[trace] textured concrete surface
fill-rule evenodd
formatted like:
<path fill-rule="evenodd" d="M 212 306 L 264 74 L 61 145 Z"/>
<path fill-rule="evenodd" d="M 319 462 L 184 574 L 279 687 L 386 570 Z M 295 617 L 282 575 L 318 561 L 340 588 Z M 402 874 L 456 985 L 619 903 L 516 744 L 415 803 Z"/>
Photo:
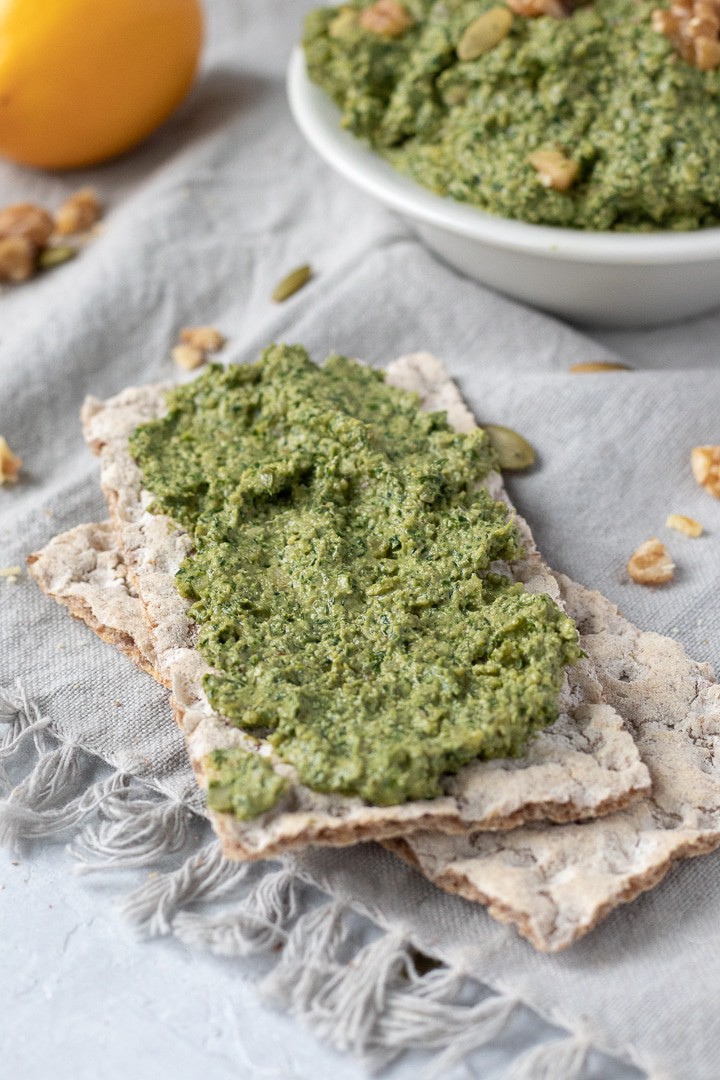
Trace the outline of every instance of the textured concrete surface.
<path fill-rule="evenodd" d="M 116 876 L 105 875 L 104 881 L 76 877 L 63 845 L 47 845 L 24 856 L 0 853 L 0 998 L 3 1003 L 0 1024 L 0 1075 L 25 1080 L 118 1080 L 122 1077 L 185 1080 L 211 1076 L 213 1080 L 310 1080 L 331 1076 L 335 1080 L 362 1080 L 366 1072 L 347 1058 L 333 1052 L 293 1020 L 263 1005 L 251 980 L 252 962 L 219 960 L 205 954 L 197 956 L 173 941 L 140 942 L 112 908 L 119 884 Z"/>

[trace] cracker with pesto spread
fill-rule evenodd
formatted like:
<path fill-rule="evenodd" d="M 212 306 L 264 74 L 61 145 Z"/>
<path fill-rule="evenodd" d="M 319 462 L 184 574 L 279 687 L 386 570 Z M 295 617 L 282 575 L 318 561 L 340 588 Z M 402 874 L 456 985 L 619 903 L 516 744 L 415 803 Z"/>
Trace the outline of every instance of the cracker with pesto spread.
<path fill-rule="evenodd" d="M 706 854 L 720 847 L 720 688 L 709 666 L 692 660 L 675 640 L 632 626 L 602 594 L 586 589 L 562 575 L 556 575 L 566 607 L 578 624 L 584 649 L 595 664 L 607 701 L 622 711 L 652 777 L 652 794 L 603 820 L 549 827 L 530 824 L 505 834 L 477 833 L 463 837 L 445 837 L 430 831 L 385 843 L 440 887 L 486 905 L 495 919 L 511 924 L 539 950 L 553 952 L 564 949 L 593 928 L 615 908 L 658 884 L 679 859 Z"/>
<path fill-rule="evenodd" d="M 512 924 L 538 949 L 553 952 L 570 946 L 617 907 L 658 883 L 677 859 L 708 853 L 720 843 L 720 777 L 713 760 L 720 724 L 720 691 L 707 666 L 691 661 L 675 641 L 634 628 L 601 596 L 557 574 L 562 597 L 580 629 L 583 647 L 597 668 L 609 704 L 624 711 L 654 782 L 653 794 L 608 817 L 582 824 L 524 826 L 508 832 L 479 832 L 461 837 L 427 831 L 383 842 L 440 887 L 486 905 L 495 919 Z M 53 540 L 41 553 L 31 557 L 30 570 L 43 589 L 158 679 L 157 660 L 141 604 L 128 583 L 111 524 L 83 525 Z"/>
<path fill-rule="evenodd" d="M 252 751 L 272 777 L 280 777 L 287 788 L 277 804 L 252 820 L 237 820 L 231 813 L 210 813 L 230 857 L 255 858 L 314 843 L 340 844 L 413 832 L 425 828 L 458 832 L 469 828 L 506 829 L 533 820 L 573 821 L 611 812 L 648 790 L 648 775 L 618 714 L 604 703 L 592 664 L 584 659 L 569 670 L 560 696 L 560 718 L 554 726 L 537 734 L 523 758 L 473 762 L 443 782 L 443 794 L 433 799 L 414 799 L 397 805 L 373 806 L 362 798 L 320 793 L 298 782 L 292 766 L 282 761 L 265 745 L 227 722 L 211 708 L 201 686 L 208 667 L 196 648 L 197 627 L 187 618 L 188 604 L 178 593 L 174 576 L 189 551 L 189 535 L 163 516 L 146 511 L 152 497 L 143 488 L 140 472 L 128 449 L 128 436 L 142 423 L 163 410 L 162 388 L 127 391 L 106 404 L 90 401 L 83 412 L 88 440 L 101 455 L 104 487 L 132 582 L 138 591 L 152 627 L 158 677 L 172 688 L 176 717 L 185 734 L 191 760 L 203 787 L 207 782 L 207 761 L 214 752 L 238 749 Z M 396 385 L 419 392 L 426 409 L 446 409 L 452 425 L 468 431 L 475 424 L 441 364 L 424 354 L 392 364 L 387 378 Z M 537 554 L 525 523 L 519 522 L 526 548 L 525 558 L 514 567 L 516 577 L 524 581 L 530 592 L 558 595 L 557 585 Z M 62 558 L 53 570 L 45 556 L 34 568 L 45 589 L 62 600 Z M 494 473 L 486 481 L 495 497 L 503 496 L 500 477 Z M 78 596 L 63 598 L 83 617 Z"/>

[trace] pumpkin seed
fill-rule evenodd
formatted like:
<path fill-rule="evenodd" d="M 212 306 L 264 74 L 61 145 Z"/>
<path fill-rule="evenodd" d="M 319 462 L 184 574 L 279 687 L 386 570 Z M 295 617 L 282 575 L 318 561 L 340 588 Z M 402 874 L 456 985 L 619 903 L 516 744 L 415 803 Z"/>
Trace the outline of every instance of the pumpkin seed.
<path fill-rule="evenodd" d="M 582 362 L 571 365 L 568 369 L 570 373 L 591 373 L 613 371 L 628 371 L 632 370 L 629 366 L 616 362 L 590 361 L 592 362 Z"/>
<path fill-rule="evenodd" d="M 512 24 L 513 16 L 508 7 L 495 7 L 481 15 L 471 23 L 464 32 L 457 47 L 458 58 L 462 61 L 472 61 L 491 50 L 508 35 Z"/>
<path fill-rule="evenodd" d="M 66 245 L 60 245 L 45 248 L 38 256 L 38 265 L 40 269 L 50 269 L 62 264 L 74 258 L 77 254 L 77 249 Z"/>
<path fill-rule="evenodd" d="M 302 288 L 309 281 L 312 276 L 312 270 L 310 266 L 306 264 L 294 270 L 279 282 L 272 294 L 272 300 L 278 303 L 283 302 Z"/>
<path fill-rule="evenodd" d="M 526 439 L 510 428 L 498 425 L 488 424 L 483 426 L 497 455 L 501 469 L 509 471 L 527 469 L 536 462 L 536 452 Z"/>

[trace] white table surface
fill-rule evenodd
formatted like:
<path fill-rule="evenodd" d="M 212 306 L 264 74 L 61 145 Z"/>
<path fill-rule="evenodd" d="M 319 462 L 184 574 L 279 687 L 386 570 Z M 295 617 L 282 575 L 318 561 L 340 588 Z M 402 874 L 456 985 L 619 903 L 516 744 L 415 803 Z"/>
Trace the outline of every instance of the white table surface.
<path fill-rule="evenodd" d="M 92 879 L 68 873 L 70 862 L 63 844 L 42 843 L 24 854 L 0 853 L 0 1001 L 0 1076 L 27 1080 L 123 1080 L 128 1077 L 155 1080 L 365 1080 L 370 1074 L 348 1055 L 336 1053 L 295 1020 L 264 1004 L 254 983 L 264 969 L 262 961 L 217 959 L 206 953 L 194 954 L 174 940 L 139 941 L 113 908 L 113 900 L 144 879 L 145 873 L 108 873 Z M 470 1063 L 442 1073 L 443 1080 L 477 1077 L 500 1080 L 510 1057 L 505 1046 L 499 1045 L 474 1053 Z M 385 1074 L 393 1080 L 411 1080 L 428 1058 L 410 1054 Z M 598 1080 L 630 1080 L 640 1074 L 620 1067 L 615 1071 L 607 1060 L 587 1074 Z M 524 1017 L 523 1035 L 535 1029 L 531 1016 Z"/>

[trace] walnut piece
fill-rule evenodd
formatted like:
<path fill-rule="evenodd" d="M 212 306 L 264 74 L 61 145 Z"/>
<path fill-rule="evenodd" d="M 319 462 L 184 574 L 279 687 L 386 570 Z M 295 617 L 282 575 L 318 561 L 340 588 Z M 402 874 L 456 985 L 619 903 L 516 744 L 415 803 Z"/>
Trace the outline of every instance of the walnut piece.
<path fill-rule="evenodd" d="M 372 5 L 364 9 L 360 15 L 359 23 L 362 28 L 381 37 L 392 38 L 400 38 L 412 26 L 414 21 L 409 11 L 397 0 L 377 0 Z"/>
<path fill-rule="evenodd" d="M 703 526 L 695 520 L 685 515 L 675 514 L 670 514 L 666 520 L 666 526 L 684 534 L 692 538 L 700 537 L 703 533 Z"/>
<path fill-rule="evenodd" d="M 673 0 L 670 9 L 661 8 L 654 10 L 651 15 L 651 24 L 654 30 L 668 38 L 675 49 L 684 60 L 702 71 L 714 70 L 720 66 L 720 0 Z"/>
<path fill-rule="evenodd" d="M 86 232 L 93 227 L 102 215 L 102 208 L 95 191 L 88 187 L 78 191 L 67 199 L 58 210 L 55 217 L 55 231 L 60 235 L 68 235 L 77 233 Z"/>
<path fill-rule="evenodd" d="M 206 354 L 200 349 L 187 344 L 181 344 L 174 347 L 171 354 L 176 365 L 181 368 L 189 371 L 197 368 L 206 362 Z"/>
<path fill-rule="evenodd" d="M 509 9 L 505 6 L 492 8 L 481 15 L 468 25 L 463 34 L 457 47 L 458 58 L 462 61 L 471 61 L 490 51 L 508 35 L 512 24 L 513 16 Z"/>
<path fill-rule="evenodd" d="M 720 445 L 706 445 L 693 448 L 691 452 L 691 465 L 694 476 L 697 482 L 716 498 L 720 498 Z"/>
<path fill-rule="evenodd" d="M 18 474 L 22 465 L 22 460 L 12 452 L 5 438 L 0 435 L 0 486 L 6 483 L 13 483 L 17 482 Z"/>
<path fill-rule="evenodd" d="M 632 580 L 643 585 L 657 585 L 664 584 L 672 580 L 675 567 L 671 560 L 664 544 L 658 538 L 651 538 L 636 549 L 627 564 L 628 573 Z"/>
<path fill-rule="evenodd" d="M 181 344 L 189 345 L 205 354 L 218 352 L 225 345 L 225 338 L 218 330 L 211 326 L 202 326 L 198 327 L 188 327 L 181 330 L 179 340 Z"/>
<path fill-rule="evenodd" d="M 50 214 L 40 207 L 31 203 L 11 204 L 0 211 L 0 239 L 22 237 L 28 240 L 37 248 L 43 247 L 47 242 L 54 229 L 54 222 Z"/>
<path fill-rule="evenodd" d="M 22 282 L 32 278 L 38 269 L 48 269 L 72 258 L 76 253 L 76 249 L 57 245 L 54 241 L 54 235 L 87 232 L 99 218 L 101 209 L 95 193 L 89 187 L 79 191 L 65 202 L 54 218 L 42 208 L 32 203 L 13 204 L 0 210 L 0 281 Z"/>
<path fill-rule="evenodd" d="M 0 238 L 0 282 L 22 282 L 31 278 L 36 272 L 37 247 L 28 237 L 19 235 Z"/>
<path fill-rule="evenodd" d="M 537 172 L 541 183 L 546 187 L 558 191 L 567 191 L 577 178 L 580 167 L 578 163 L 566 157 L 560 150 L 542 149 L 529 154 L 528 162 Z"/>

